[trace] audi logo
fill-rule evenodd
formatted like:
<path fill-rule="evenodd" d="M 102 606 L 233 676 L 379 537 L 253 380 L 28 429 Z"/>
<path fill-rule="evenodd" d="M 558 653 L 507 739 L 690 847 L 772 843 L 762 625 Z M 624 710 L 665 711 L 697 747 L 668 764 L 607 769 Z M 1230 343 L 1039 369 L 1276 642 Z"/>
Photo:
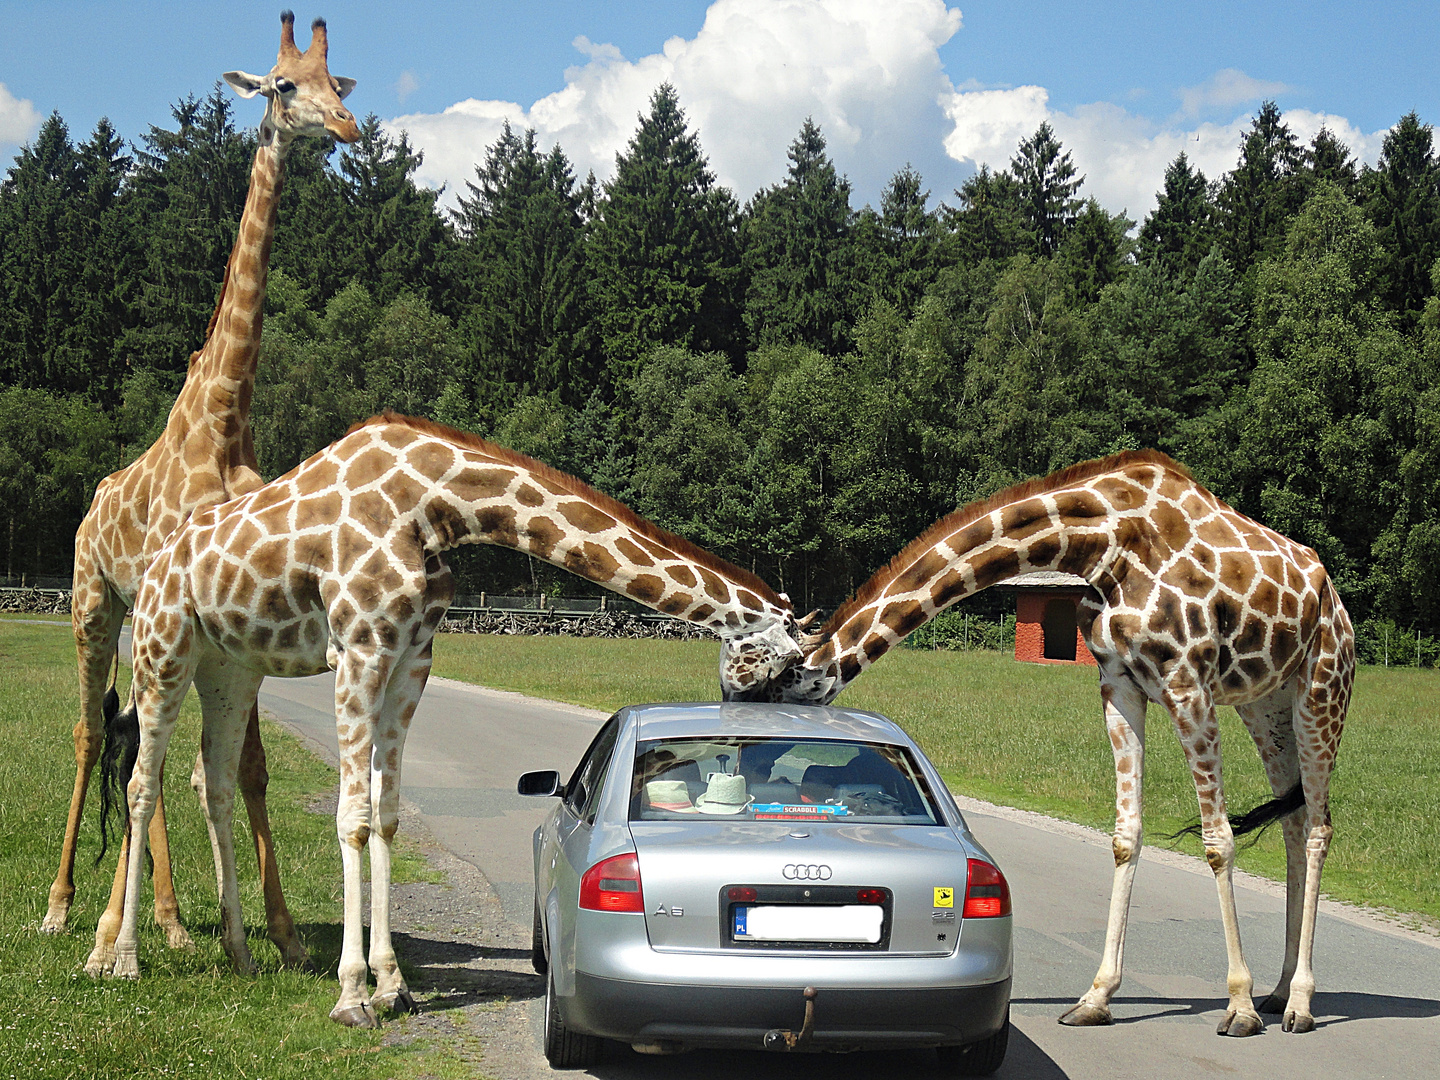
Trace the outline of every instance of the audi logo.
<path fill-rule="evenodd" d="M 801 880 L 820 881 L 829 880 L 832 875 L 832 868 L 824 864 L 787 864 L 782 868 L 782 873 L 785 878 L 792 880 Z"/>

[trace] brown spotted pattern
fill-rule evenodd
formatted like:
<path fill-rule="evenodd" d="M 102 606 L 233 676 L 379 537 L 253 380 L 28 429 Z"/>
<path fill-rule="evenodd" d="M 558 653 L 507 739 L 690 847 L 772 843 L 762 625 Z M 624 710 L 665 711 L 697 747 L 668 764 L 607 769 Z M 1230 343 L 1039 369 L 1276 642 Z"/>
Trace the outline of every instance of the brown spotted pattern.
<path fill-rule="evenodd" d="M 1317 554 L 1232 510 L 1193 480 L 1183 468 L 1156 452 L 1132 452 L 1078 466 L 1000 493 L 940 520 L 865 585 L 810 642 L 805 660 L 771 683 L 756 687 L 754 697 L 824 704 L 904 637 L 954 602 L 1014 574 L 1048 569 L 1085 576 L 1092 590 L 1081 604 L 1081 625 L 1099 665 L 1104 712 L 1116 763 L 1115 897 L 1104 957 L 1093 987 L 1067 1016 L 1066 1023 L 1108 1023 L 1110 999 L 1118 986 L 1128 899 L 1141 844 L 1143 729 L 1147 701 L 1162 705 L 1174 723 L 1195 783 L 1207 858 L 1216 872 L 1230 965 L 1230 1004 L 1221 1033 L 1250 1034 L 1261 1029 L 1239 940 L 1232 890 L 1234 842 L 1224 799 L 1216 706 L 1235 706 L 1254 739 L 1277 797 L 1300 785 L 1305 807 L 1284 819 L 1289 877 L 1286 955 L 1282 979 L 1265 1006 L 1283 1012 L 1286 1031 L 1313 1028 L 1311 948 L 1320 874 L 1331 833 L 1327 791 L 1348 704 L 1355 665 L 1352 625 Z"/>
<path fill-rule="evenodd" d="M 387 414 L 365 422 L 285 476 L 236 500 L 196 512 L 153 561 L 136 602 L 133 651 L 142 744 L 131 791 L 134 828 L 144 819 L 176 712 L 192 680 L 200 694 L 205 727 L 203 785 L 220 806 L 234 782 L 236 701 L 251 699 L 263 675 L 298 676 L 334 669 L 341 778 L 337 823 L 345 875 L 345 931 L 339 970 L 342 992 L 332 1016 L 351 1025 L 372 1022 L 374 1006 L 400 1007 L 410 1000 L 390 943 L 387 914 L 389 845 L 398 821 L 398 785 L 405 735 L 429 673 L 432 638 L 454 592 L 441 552 L 461 544 L 491 544 L 522 550 L 665 612 L 713 628 L 722 638 L 722 687 L 728 694 L 769 678 L 801 655 L 790 605 L 757 578 L 663 531 L 592 488 L 523 456 L 437 424 Z M 228 920 L 239 926 L 228 819 L 219 814 L 211 821 Z M 371 854 L 371 946 L 367 965 L 361 946 L 360 851 Z M 367 968 L 376 973 L 377 992 L 366 995 Z"/>

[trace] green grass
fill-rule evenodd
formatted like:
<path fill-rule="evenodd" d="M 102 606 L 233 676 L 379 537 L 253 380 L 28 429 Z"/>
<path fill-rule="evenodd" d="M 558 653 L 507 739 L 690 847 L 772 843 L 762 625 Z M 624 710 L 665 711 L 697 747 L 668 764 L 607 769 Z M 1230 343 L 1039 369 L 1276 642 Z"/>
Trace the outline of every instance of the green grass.
<path fill-rule="evenodd" d="M 895 650 L 841 695 L 837 704 L 879 711 L 896 719 L 921 743 L 955 791 L 1109 830 L 1114 820 L 1114 771 L 1092 668 L 1020 664 L 1001 653 Z M 1345 900 L 1440 918 L 1440 779 L 1439 671 L 1361 668 L 1332 787 L 1332 811 L 1336 832 L 1325 871 L 1325 892 Z M 718 648 L 712 643 L 443 634 L 436 642 L 436 674 L 607 710 L 644 701 L 716 699 Z M 1147 838 L 1155 844 L 1198 816 L 1193 786 L 1165 712 L 1149 709 L 1144 815 Z M 1221 710 L 1226 798 L 1232 811 L 1247 809 L 1271 797 L 1253 744 L 1233 710 Z M 1242 868 L 1283 880 L 1284 848 L 1277 827 L 1240 854 Z M 1179 848 L 1199 854 L 1198 842 L 1186 841 Z"/>
<path fill-rule="evenodd" d="M 68 934 L 51 936 L 39 932 L 58 857 L 74 772 L 71 732 L 77 706 L 73 639 L 64 630 L 0 619 L 0 922 L 0 996 L 8 1003 L 0 1022 L 0 1080 L 214 1075 L 230 1078 L 371 1077 L 450 1075 L 459 1067 L 443 1046 L 429 1050 L 383 1046 L 381 1033 L 347 1030 L 327 1019 L 339 991 L 335 977 L 342 918 L 341 868 L 332 815 L 309 812 L 306 805 L 336 789 L 336 773 L 278 727 L 266 725 L 270 811 L 287 901 L 322 975 L 279 971 L 279 955 L 263 933 L 263 905 L 243 811 L 235 824 L 240 878 L 250 946 L 262 974 L 254 978 L 234 976 L 217 938 L 218 914 L 213 863 L 202 814 L 187 782 L 198 743 L 198 708 L 192 693 L 171 746 L 165 786 L 177 892 L 183 919 L 198 945 L 194 951 L 171 952 L 152 922 L 148 878 L 141 916 L 141 981 L 91 980 L 82 973 L 115 866 L 113 848 L 102 869 L 92 866 L 98 847 L 97 792 L 92 788 L 76 869 L 77 891 Z M 402 846 L 395 861 L 396 880 L 414 880 L 425 866 Z"/>

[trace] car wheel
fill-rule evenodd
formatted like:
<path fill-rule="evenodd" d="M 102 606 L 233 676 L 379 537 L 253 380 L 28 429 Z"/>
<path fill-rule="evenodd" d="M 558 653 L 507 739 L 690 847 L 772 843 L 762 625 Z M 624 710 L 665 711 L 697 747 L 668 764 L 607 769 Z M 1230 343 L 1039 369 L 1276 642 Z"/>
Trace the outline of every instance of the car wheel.
<path fill-rule="evenodd" d="M 1010 1030 L 1008 1007 L 1005 1025 L 995 1034 L 976 1042 L 959 1046 L 947 1046 L 936 1048 L 942 1071 L 956 1076 L 987 1076 L 995 1072 L 1003 1062 L 1007 1049 Z"/>
<path fill-rule="evenodd" d="M 557 1069 L 585 1068 L 598 1062 L 602 1042 L 599 1038 L 574 1032 L 567 1028 L 560 1014 L 554 984 L 554 970 L 548 973 L 544 1028 L 544 1053 L 551 1066 Z"/>
<path fill-rule="evenodd" d="M 537 902 L 533 914 L 531 962 L 534 972 L 543 975 L 548 972 L 548 963 L 544 948 L 544 931 L 539 907 Z"/>

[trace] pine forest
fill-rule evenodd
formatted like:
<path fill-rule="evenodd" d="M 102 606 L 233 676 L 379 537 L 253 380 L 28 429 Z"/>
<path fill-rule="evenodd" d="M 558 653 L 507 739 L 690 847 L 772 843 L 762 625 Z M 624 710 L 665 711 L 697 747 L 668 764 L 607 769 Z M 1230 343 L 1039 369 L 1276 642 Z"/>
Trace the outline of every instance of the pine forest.
<path fill-rule="evenodd" d="M 563 150 L 507 126 L 448 211 L 441 194 L 416 185 L 417 151 L 370 116 L 353 146 L 302 139 L 291 152 L 273 254 L 252 422 L 264 476 L 278 476 L 364 418 L 387 407 L 473 431 L 579 476 L 667 528 L 759 573 L 804 609 L 833 606 L 941 514 L 1031 476 L 1131 447 L 1165 450 L 1234 507 L 1319 551 L 1356 621 L 1361 660 L 1435 664 L 1440 623 L 1440 171 L 1431 127 L 1413 113 L 1397 120 L 1372 167 L 1323 130 L 1306 146 L 1267 102 L 1246 130 L 1233 172 L 1207 178 L 1182 154 L 1169 164 L 1155 210 L 1139 223 L 1086 197 L 1083 169 L 1045 124 L 1018 145 L 1006 169 L 981 168 L 956 191 L 933 193 L 910 165 L 899 166 L 875 206 L 856 207 L 813 122 L 795 134 L 780 182 L 745 198 L 719 185 L 673 88 L 660 86 L 607 181 L 576 176 Z M 238 126 L 231 96 L 218 86 L 131 142 L 104 120 L 83 140 L 56 113 L 13 161 L 0 188 L 0 549 L 6 578 L 68 577 L 76 528 L 100 478 L 133 460 L 158 434 L 213 310 L 246 193 L 256 134 Z M 452 553 L 461 591 L 578 592 L 583 583 L 510 552 L 468 548 Z"/>

